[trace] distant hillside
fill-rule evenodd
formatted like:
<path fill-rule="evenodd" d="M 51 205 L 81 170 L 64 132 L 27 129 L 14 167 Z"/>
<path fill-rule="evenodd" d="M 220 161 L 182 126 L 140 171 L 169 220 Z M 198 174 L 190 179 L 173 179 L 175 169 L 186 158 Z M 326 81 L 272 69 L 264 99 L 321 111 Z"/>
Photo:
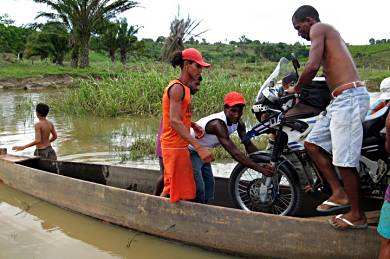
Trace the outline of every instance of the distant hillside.
<path fill-rule="evenodd" d="M 366 45 L 353 45 L 349 46 L 349 49 L 354 58 L 355 61 L 359 67 L 368 67 L 378 69 L 385 69 L 389 70 L 390 62 L 390 43 L 380 43 L 382 44 Z"/>

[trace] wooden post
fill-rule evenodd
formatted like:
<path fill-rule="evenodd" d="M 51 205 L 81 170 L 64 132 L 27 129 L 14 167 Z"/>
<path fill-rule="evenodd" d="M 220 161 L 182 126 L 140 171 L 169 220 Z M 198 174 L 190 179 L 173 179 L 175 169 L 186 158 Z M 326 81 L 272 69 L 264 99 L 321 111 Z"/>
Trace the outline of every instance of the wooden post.
<path fill-rule="evenodd" d="M 7 149 L 5 148 L 0 148 L 0 155 L 6 155 L 7 153 Z"/>

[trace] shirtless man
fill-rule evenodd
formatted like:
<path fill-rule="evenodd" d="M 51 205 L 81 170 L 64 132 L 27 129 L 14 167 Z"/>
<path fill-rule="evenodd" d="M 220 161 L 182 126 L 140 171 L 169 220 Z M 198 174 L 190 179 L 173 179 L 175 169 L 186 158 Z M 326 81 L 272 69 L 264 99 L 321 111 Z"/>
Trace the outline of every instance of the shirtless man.
<path fill-rule="evenodd" d="M 360 203 L 360 179 L 356 168 L 359 164 L 360 153 L 363 135 L 362 123 L 369 106 L 369 96 L 364 82 L 360 80 L 356 67 L 345 43 L 336 29 L 330 25 L 321 22 L 317 11 L 311 6 L 305 5 L 298 8 L 292 16 L 293 27 L 298 31 L 298 35 L 311 42 L 308 62 L 296 84 L 287 91 L 291 93 L 299 92 L 301 87 L 313 79 L 322 65 L 329 89 L 332 93 L 333 99 L 331 103 L 315 125 L 305 143 L 305 147 L 311 157 L 332 189 L 332 194 L 327 201 L 316 208 L 319 212 L 330 212 L 351 205 L 351 209 L 348 213 L 334 217 L 329 220 L 332 226 L 339 229 L 356 228 L 363 228 L 367 226 L 367 221 Z M 339 169 L 344 185 L 343 189 L 331 163 Z M 328 155 L 333 154 L 332 161 Z"/>
<path fill-rule="evenodd" d="M 18 151 L 20 151 L 32 146 L 36 146 L 36 149 L 34 153 L 35 156 L 39 156 L 46 159 L 57 160 L 56 154 L 54 150 L 51 146 L 51 142 L 57 139 L 57 134 L 54 126 L 52 122 L 46 119 L 46 117 L 49 111 L 49 106 L 43 103 L 39 103 L 36 107 L 36 115 L 39 120 L 34 126 L 35 132 L 35 140 L 28 144 L 21 146 L 15 146 L 11 149 Z"/>

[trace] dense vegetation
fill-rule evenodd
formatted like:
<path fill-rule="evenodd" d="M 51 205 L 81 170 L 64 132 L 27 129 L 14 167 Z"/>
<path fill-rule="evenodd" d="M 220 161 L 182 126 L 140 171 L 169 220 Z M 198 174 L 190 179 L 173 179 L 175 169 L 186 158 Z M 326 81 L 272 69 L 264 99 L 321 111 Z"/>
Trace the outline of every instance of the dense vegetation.
<path fill-rule="evenodd" d="M 107 5 L 107 1 L 82 2 L 74 0 L 35 0 L 49 4 L 53 9 L 54 13 L 42 13 L 38 15 L 52 18 L 45 24 L 33 24 L 22 27 L 13 26 L 13 21 L 6 15 L 0 16 L 0 64 L 3 68 L 0 72 L 0 79 L 50 75 L 68 75 L 79 78 L 76 87 L 64 91 L 64 97 L 51 103 L 57 111 L 73 114 L 94 114 L 100 116 L 119 116 L 125 114 L 157 114 L 161 112 L 161 98 L 163 90 L 169 80 L 176 77 L 178 72 L 162 61 L 169 55 L 166 50 L 172 51 L 176 48 L 194 47 L 200 50 L 207 61 L 214 65 L 205 74 L 202 89 L 194 99 L 195 113 L 204 114 L 220 109 L 222 97 L 227 92 L 233 90 L 243 92 L 250 103 L 256 95 L 259 86 L 269 74 L 281 56 L 289 57 L 293 51 L 304 64 L 308 55 L 308 46 L 300 44 L 271 43 L 248 39 L 244 34 L 238 40 L 227 43 L 209 43 L 205 40 L 199 41 L 189 33 L 193 31 L 199 23 L 190 19 L 175 18 L 171 25 L 171 32 L 168 37 L 160 36 L 156 40 L 148 39 L 139 40 L 136 35 L 142 27 L 128 24 L 125 19 L 117 19 L 116 14 L 137 6 L 137 2 L 122 0 L 113 1 L 114 5 Z M 370 40 L 370 45 L 358 46 L 348 46 L 357 64 L 362 79 L 367 80 L 372 90 L 376 90 L 381 80 L 390 75 L 390 43 L 386 40 Z M 93 7 L 84 5 L 95 4 L 96 13 L 90 17 L 87 12 Z M 75 68 L 79 64 L 82 69 Z M 82 32 L 83 27 L 89 27 Z"/>

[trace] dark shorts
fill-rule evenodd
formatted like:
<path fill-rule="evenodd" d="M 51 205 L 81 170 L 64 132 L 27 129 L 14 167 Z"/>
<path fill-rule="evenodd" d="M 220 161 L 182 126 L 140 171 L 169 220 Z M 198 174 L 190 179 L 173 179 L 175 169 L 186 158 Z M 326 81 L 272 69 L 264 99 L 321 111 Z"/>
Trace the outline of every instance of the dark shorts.
<path fill-rule="evenodd" d="M 42 158 L 53 160 L 57 160 L 57 158 L 56 154 L 54 150 L 50 145 L 49 147 L 48 147 L 41 149 L 36 149 L 34 153 L 34 156 L 38 156 Z"/>

